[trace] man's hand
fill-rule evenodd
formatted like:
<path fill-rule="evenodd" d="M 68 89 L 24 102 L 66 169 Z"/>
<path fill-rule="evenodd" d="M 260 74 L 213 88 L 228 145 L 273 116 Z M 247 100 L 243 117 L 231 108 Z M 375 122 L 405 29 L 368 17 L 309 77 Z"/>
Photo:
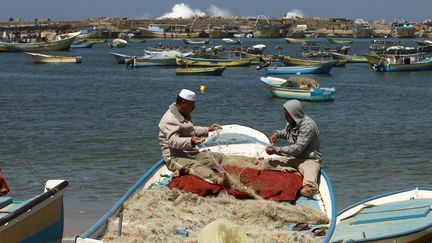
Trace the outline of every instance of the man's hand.
<path fill-rule="evenodd" d="M 273 146 L 270 146 L 266 147 L 266 153 L 270 155 L 277 153 L 276 152 L 275 148 Z"/>
<path fill-rule="evenodd" d="M 200 137 L 194 136 L 191 137 L 192 146 L 194 146 L 202 143 L 205 139 Z"/>
<path fill-rule="evenodd" d="M 213 124 L 209 127 L 209 131 L 214 131 L 220 129 L 222 129 L 221 125 L 215 123 Z"/>
<path fill-rule="evenodd" d="M 276 133 L 272 133 L 272 134 L 269 138 L 270 144 L 274 144 L 276 142 L 277 138 L 277 134 Z"/>

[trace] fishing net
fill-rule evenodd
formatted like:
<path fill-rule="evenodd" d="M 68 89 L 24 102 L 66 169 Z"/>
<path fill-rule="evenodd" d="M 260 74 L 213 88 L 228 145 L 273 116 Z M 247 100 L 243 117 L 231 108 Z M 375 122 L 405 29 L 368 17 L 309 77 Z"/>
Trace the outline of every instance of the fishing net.
<path fill-rule="evenodd" d="M 284 87 L 303 87 L 307 86 L 309 88 L 318 88 L 319 86 L 318 82 L 315 80 L 311 78 L 298 75 L 300 76 L 294 76 L 289 78 L 286 82 L 281 85 Z"/>
<path fill-rule="evenodd" d="M 122 232 L 122 236 L 117 236 L 117 222 L 109 222 L 108 230 L 103 238 L 104 242 L 197 242 L 198 235 L 205 226 L 217 219 L 224 219 L 241 227 L 245 232 L 250 242 L 321 242 L 324 238 L 315 236 L 311 233 L 300 234 L 283 230 L 281 227 L 289 223 L 304 223 L 319 224 L 328 223 L 327 217 L 320 212 L 310 208 L 283 203 L 277 203 L 273 201 L 261 200 L 240 200 L 223 193 L 215 197 L 201 197 L 191 193 L 185 193 L 178 190 L 158 189 L 160 190 L 144 190 L 136 194 L 126 202 L 123 213 L 124 217 Z"/>

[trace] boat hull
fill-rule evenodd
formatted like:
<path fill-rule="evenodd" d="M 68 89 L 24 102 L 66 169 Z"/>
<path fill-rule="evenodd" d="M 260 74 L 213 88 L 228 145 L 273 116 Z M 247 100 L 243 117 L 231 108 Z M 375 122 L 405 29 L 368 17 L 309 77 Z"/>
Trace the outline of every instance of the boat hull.
<path fill-rule="evenodd" d="M 368 63 L 368 59 L 364 56 L 348 55 L 341 54 L 337 53 L 332 53 L 332 55 L 333 59 L 338 60 L 346 60 L 348 64 L 349 63 Z"/>
<path fill-rule="evenodd" d="M 141 35 L 145 38 L 165 38 L 174 39 L 191 38 L 195 38 L 199 37 L 200 33 L 198 32 L 189 32 L 185 33 L 179 32 L 159 32 L 151 31 L 147 29 L 141 29 Z"/>
<path fill-rule="evenodd" d="M 195 75 L 214 76 L 220 76 L 225 69 L 224 67 L 210 67 L 208 68 L 177 68 L 176 71 L 176 75 Z"/>
<path fill-rule="evenodd" d="M 247 66 L 251 65 L 252 61 L 255 61 L 252 59 L 214 59 L 196 58 L 180 57 L 176 57 L 176 61 L 177 65 L 182 66 L 196 66 L 217 67 L 230 67 L 243 66 Z"/>
<path fill-rule="evenodd" d="M 52 190 L 46 191 L 38 196 L 27 201 L 14 201 L 10 204 L 0 209 L 0 238 L 2 242 L 14 243 L 23 242 L 56 242 L 60 243 L 62 241 L 64 222 L 63 199 L 62 191 L 69 184 L 65 181 L 48 181 L 46 185 L 52 185 L 56 184 Z"/>
<path fill-rule="evenodd" d="M 82 57 L 80 56 L 58 56 L 44 55 L 36 53 L 27 53 L 29 52 L 25 53 L 28 54 L 32 58 L 35 63 L 81 63 L 82 61 Z"/>
<path fill-rule="evenodd" d="M 176 66 L 176 63 L 175 58 L 157 59 L 148 59 L 132 58 L 132 60 L 126 60 L 125 62 L 131 67 L 139 67 L 158 66 Z"/>
<path fill-rule="evenodd" d="M 74 41 L 77 35 L 78 34 L 75 34 L 71 36 L 71 37 L 60 40 L 49 42 L 27 43 L 12 43 L 0 42 L 0 52 L 36 52 L 51 51 L 55 51 L 68 50 Z"/>
<path fill-rule="evenodd" d="M 269 75 L 273 75 L 294 74 L 328 74 L 334 66 L 334 62 L 333 62 L 322 65 L 312 66 L 298 66 L 278 67 L 274 67 L 266 69 L 266 74 Z"/>
<path fill-rule="evenodd" d="M 396 72 L 415 71 L 428 71 L 432 70 L 432 62 L 429 62 L 425 63 L 405 64 L 384 64 L 382 63 L 375 66 L 374 69 L 379 72 Z"/>
<path fill-rule="evenodd" d="M 389 193 L 370 198 L 350 206 L 338 213 L 337 220 L 336 229 L 332 237 L 331 241 L 340 241 L 349 240 L 355 242 L 431 242 L 432 238 L 432 215 L 430 208 L 432 204 L 432 188 L 416 188 L 395 192 Z"/>
<path fill-rule="evenodd" d="M 353 40 L 349 39 L 339 39 L 331 38 L 327 38 L 328 42 L 332 44 L 349 44 L 353 42 Z"/>

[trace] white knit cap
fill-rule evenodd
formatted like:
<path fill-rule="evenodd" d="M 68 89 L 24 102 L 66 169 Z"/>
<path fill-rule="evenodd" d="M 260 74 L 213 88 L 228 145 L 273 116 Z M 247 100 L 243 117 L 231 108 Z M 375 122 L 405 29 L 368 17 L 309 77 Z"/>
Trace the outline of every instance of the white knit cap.
<path fill-rule="evenodd" d="M 195 101 L 195 93 L 193 91 L 186 89 L 182 89 L 180 93 L 179 94 L 180 97 L 186 100 L 191 101 Z"/>

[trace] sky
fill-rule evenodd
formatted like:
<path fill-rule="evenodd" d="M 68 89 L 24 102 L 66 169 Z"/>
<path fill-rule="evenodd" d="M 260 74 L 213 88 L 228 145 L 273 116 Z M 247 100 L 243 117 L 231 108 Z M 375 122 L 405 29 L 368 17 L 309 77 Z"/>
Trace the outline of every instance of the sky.
<path fill-rule="evenodd" d="M 432 18 L 432 0 L 309 0 L 180 0 L 176 1 L 172 0 L 76 0 L 72 1 L 58 0 L 3 0 L 0 10 L 0 21 L 4 21 L 10 18 L 20 18 L 29 21 L 39 18 L 49 18 L 53 20 L 78 20 L 99 17 L 126 17 L 130 19 L 141 19 L 171 17 L 190 17 L 194 15 L 205 16 L 254 16 L 263 15 L 273 18 L 278 18 L 286 16 L 317 17 L 325 18 L 329 17 L 371 20 L 384 20 L 391 22 L 398 16 L 408 21 L 419 22 Z"/>

